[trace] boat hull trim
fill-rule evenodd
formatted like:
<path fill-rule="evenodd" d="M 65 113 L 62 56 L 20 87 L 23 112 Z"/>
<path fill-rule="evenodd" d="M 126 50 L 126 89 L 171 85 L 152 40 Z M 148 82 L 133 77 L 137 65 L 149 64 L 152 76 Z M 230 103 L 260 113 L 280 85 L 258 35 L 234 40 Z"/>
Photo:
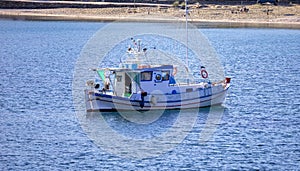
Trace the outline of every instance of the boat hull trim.
<path fill-rule="evenodd" d="M 149 93 L 142 99 L 140 94 L 133 94 L 129 97 L 122 97 L 93 90 L 85 90 L 86 108 L 87 112 L 106 111 L 130 111 L 134 110 L 138 111 L 157 110 L 183 109 L 198 108 L 213 106 L 222 104 L 226 97 L 230 84 L 226 84 L 226 86 L 219 86 L 201 89 L 195 91 L 173 94 L 153 94 Z"/>

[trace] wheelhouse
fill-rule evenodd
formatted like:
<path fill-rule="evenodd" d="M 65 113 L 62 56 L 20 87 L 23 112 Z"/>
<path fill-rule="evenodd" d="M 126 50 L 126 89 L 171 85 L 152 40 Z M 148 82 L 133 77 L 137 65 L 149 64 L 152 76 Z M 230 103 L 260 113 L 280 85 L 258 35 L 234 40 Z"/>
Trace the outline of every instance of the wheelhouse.
<path fill-rule="evenodd" d="M 150 68 L 146 68 L 134 70 L 124 69 L 119 69 L 111 70 L 113 74 L 113 78 L 109 78 L 109 80 L 113 80 L 112 81 L 113 94 L 117 96 L 126 97 L 130 97 L 132 94 L 142 92 L 148 92 L 148 93 L 152 92 L 156 90 L 167 91 L 169 86 L 175 84 L 175 80 L 171 74 L 173 70 L 173 66 L 171 65 L 165 65 L 163 66 Z"/>

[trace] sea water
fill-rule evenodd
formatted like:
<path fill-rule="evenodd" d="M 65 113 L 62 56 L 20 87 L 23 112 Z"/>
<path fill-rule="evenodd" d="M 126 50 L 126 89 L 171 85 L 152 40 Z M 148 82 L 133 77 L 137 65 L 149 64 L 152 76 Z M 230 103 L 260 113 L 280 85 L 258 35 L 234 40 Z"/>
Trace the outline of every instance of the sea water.
<path fill-rule="evenodd" d="M 104 27 L 106 23 L 70 22 L 4 21 L 0 22 L 0 136 L 0 170 L 78 170 L 157 170 L 208 169 L 223 170 L 238 169 L 297 170 L 300 166 L 300 95 L 299 91 L 300 85 L 300 30 L 251 28 L 219 29 L 199 29 L 208 40 L 218 55 L 226 75 L 232 78 L 232 86 L 224 104 L 213 108 L 200 109 L 194 116 L 195 110 L 182 112 L 178 110 L 162 112 L 154 119 L 141 113 L 140 118 L 130 118 L 131 114 L 107 113 L 84 113 L 85 125 L 81 122 L 73 103 L 75 98 L 72 93 L 72 87 L 74 71 L 78 58 L 89 39 L 100 29 Z M 119 143 L 112 135 L 116 135 L 120 138 L 126 138 L 126 142 Z M 156 140 L 162 141 L 151 141 L 158 137 L 164 137 Z M 95 128 L 104 129 L 92 132 Z M 175 134 L 167 134 L 173 130 Z M 164 135 L 178 135 L 176 137 Z M 145 117 L 149 122 L 145 123 Z"/>

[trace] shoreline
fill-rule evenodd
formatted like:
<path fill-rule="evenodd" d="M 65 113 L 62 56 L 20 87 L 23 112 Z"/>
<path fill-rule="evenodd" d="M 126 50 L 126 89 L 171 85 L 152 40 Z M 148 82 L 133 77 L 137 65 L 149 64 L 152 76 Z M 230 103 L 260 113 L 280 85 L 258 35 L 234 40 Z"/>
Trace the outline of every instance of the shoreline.
<path fill-rule="evenodd" d="M 281 6 L 261 5 L 256 4 L 252 5 L 206 5 L 204 8 L 192 6 L 188 17 L 190 23 L 200 28 L 277 28 L 300 29 L 300 5 Z M 44 21 L 78 21 L 85 22 L 83 21 L 92 22 L 185 22 L 184 11 L 178 8 L 166 7 L 138 7 L 134 8 L 126 7 L 118 7 L 110 8 L 106 8 L 64 8 L 42 9 L 0 9 L 0 19 L 19 20 Z"/>
<path fill-rule="evenodd" d="M 163 18 L 165 19 L 136 17 L 132 18 L 121 17 L 87 16 L 63 15 L 54 15 L 32 14 L 27 14 L 23 15 L 17 14 L 4 14 L 0 12 L 0 19 L 5 20 L 13 20 L 36 21 L 67 21 L 90 22 L 147 22 L 151 23 L 151 22 L 155 23 L 159 22 L 162 23 L 167 22 L 165 23 L 174 22 L 184 22 L 184 20 L 171 19 Z M 245 21 L 241 21 L 219 20 L 189 20 L 190 24 L 192 24 L 199 28 L 269 28 L 296 29 L 300 29 L 300 23 L 286 22 L 265 22 Z"/>

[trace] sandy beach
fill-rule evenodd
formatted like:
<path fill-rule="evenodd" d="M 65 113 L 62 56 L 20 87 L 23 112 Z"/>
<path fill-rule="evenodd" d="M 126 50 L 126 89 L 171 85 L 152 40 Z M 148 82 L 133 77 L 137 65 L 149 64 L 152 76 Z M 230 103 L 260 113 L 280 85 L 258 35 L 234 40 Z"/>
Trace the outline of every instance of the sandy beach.
<path fill-rule="evenodd" d="M 264 27 L 291 28 L 300 29 L 300 5 L 296 4 L 280 5 L 276 6 L 272 5 L 248 4 L 250 5 L 224 5 L 210 4 L 204 5 L 194 4 L 190 6 L 189 20 L 190 22 L 200 26 L 215 27 Z M 41 9 L 0 9 L 0 18 L 5 18 L 27 20 L 43 20 L 86 21 L 113 21 L 158 22 L 164 22 L 185 21 L 184 10 L 168 5 L 162 6 L 156 5 L 146 7 L 117 7 L 95 8 L 63 8 Z"/>

